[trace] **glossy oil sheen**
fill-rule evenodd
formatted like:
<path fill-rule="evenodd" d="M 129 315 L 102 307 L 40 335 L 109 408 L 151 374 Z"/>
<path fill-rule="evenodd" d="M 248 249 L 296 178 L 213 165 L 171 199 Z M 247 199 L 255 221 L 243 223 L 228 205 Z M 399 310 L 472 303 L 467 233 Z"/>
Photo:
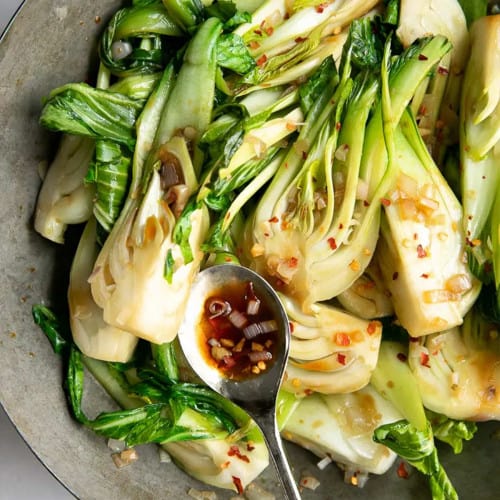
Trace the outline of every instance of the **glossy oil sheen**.
<path fill-rule="evenodd" d="M 55 306 L 65 302 L 70 251 L 42 240 L 32 229 L 32 215 L 40 182 L 37 165 L 53 153 L 55 138 L 38 127 L 38 119 L 43 99 L 53 88 L 71 81 L 86 80 L 91 62 L 95 60 L 95 39 L 104 24 L 96 22 L 96 15 L 106 20 L 121 2 L 106 0 L 29 0 L 0 44 L 0 222 L 2 230 L 2 243 L 0 247 L 0 294 L 1 316 L 0 343 L 0 401 L 21 434 L 50 471 L 79 498 L 120 500 L 185 499 L 190 486 L 200 489 L 209 489 L 179 470 L 172 464 L 160 464 L 155 446 L 139 446 L 140 461 L 120 471 L 113 465 L 105 440 L 80 427 L 69 416 L 61 387 L 63 379 L 61 363 L 31 319 L 31 305 L 42 301 Z M 383 476 L 370 479 L 363 491 L 343 484 L 341 472 L 333 466 L 322 472 L 316 469 L 316 458 L 304 450 L 288 444 L 292 467 L 298 477 L 305 471 L 311 472 L 320 479 L 321 485 L 315 492 L 303 491 L 303 499 L 430 499 L 425 479 L 414 472 L 408 480 L 398 479 L 395 468 Z M 441 448 L 442 461 L 462 499 L 497 499 L 500 488 L 498 465 L 500 459 L 500 442 L 490 437 L 500 426 L 493 422 L 482 427 L 478 437 L 466 445 L 463 455 L 455 456 L 446 448 Z M 110 409 L 111 403 L 95 383 L 89 383 L 85 406 L 90 416 L 104 408 Z M 269 468 L 258 482 L 269 490 L 279 491 L 273 470 Z M 234 497 L 234 492 L 217 491 L 219 500 Z"/>

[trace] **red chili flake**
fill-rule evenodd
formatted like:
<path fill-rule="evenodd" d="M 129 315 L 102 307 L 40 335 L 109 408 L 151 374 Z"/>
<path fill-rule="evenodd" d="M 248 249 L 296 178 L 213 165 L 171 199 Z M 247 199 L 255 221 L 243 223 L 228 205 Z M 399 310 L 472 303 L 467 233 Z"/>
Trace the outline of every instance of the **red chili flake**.
<path fill-rule="evenodd" d="M 423 61 L 428 60 L 428 57 L 422 54 L 419 54 L 418 59 L 419 60 Z"/>
<path fill-rule="evenodd" d="M 337 360 L 339 364 L 344 365 L 346 364 L 346 356 L 344 354 L 338 353 L 337 356 Z"/>
<path fill-rule="evenodd" d="M 231 356 L 224 356 L 222 360 L 226 368 L 231 368 L 235 366 L 236 364 L 236 363 L 235 359 Z"/>
<path fill-rule="evenodd" d="M 351 340 L 349 336 L 345 333 L 340 332 L 335 335 L 335 343 L 339 346 L 348 346 L 351 344 Z"/>
<path fill-rule="evenodd" d="M 274 30 L 275 29 L 271 26 L 265 29 L 266 34 L 269 36 L 271 36 L 273 34 Z"/>
<path fill-rule="evenodd" d="M 270 236 L 270 233 L 266 232 L 264 232 L 264 235 L 266 238 Z"/>
<path fill-rule="evenodd" d="M 247 451 L 251 452 L 252 451 L 256 448 L 255 447 L 251 442 L 248 442 L 246 446 Z"/>
<path fill-rule="evenodd" d="M 429 361 L 429 356 L 427 353 L 423 352 L 420 355 L 420 364 L 423 366 L 430 368 Z"/>
<path fill-rule="evenodd" d="M 364 206 L 367 207 L 370 205 L 368 201 L 366 200 L 364 200 L 363 203 Z"/>
<path fill-rule="evenodd" d="M 264 53 L 262 56 L 257 59 L 256 64 L 259 66 L 261 66 L 265 64 L 267 60 L 267 57 Z"/>
<path fill-rule="evenodd" d="M 296 257 L 290 257 L 288 260 L 288 266 L 291 268 L 296 268 L 298 265 L 298 258 Z"/>
<path fill-rule="evenodd" d="M 399 273 L 397 271 L 395 272 L 394 272 L 392 276 L 392 280 L 396 280 L 398 277 Z"/>
<path fill-rule="evenodd" d="M 262 34 L 262 31 L 259 29 L 255 29 L 254 32 L 256 34 L 259 36 L 263 35 Z"/>
<path fill-rule="evenodd" d="M 249 47 L 253 50 L 254 50 L 260 47 L 260 43 L 257 41 L 252 41 L 249 43 Z"/>
<path fill-rule="evenodd" d="M 305 41 L 309 38 L 305 37 L 298 37 L 293 40 L 297 43 L 300 43 Z"/>
<path fill-rule="evenodd" d="M 268 222 L 273 223 L 275 223 L 279 222 L 279 218 L 277 216 L 273 216 Z"/>
<path fill-rule="evenodd" d="M 307 153 L 306 151 L 302 151 L 302 158 L 303 160 L 307 159 L 308 154 Z"/>
<path fill-rule="evenodd" d="M 407 357 L 403 352 L 402 354 L 401 352 L 397 354 L 397 359 L 402 362 L 406 362 L 407 361 Z"/>
<path fill-rule="evenodd" d="M 235 456 L 245 462 L 249 463 L 250 459 L 245 455 L 241 454 L 241 453 L 238 446 L 236 445 L 232 445 L 229 450 L 227 454 L 232 457 L 233 456 Z"/>
<path fill-rule="evenodd" d="M 382 205 L 386 207 L 390 206 L 391 205 L 391 201 L 390 200 L 386 198 L 382 198 L 381 201 Z"/>
<path fill-rule="evenodd" d="M 423 258 L 427 257 L 427 253 L 426 251 L 420 243 L 417 247 L 417 254 L 418 258 Z"/>
<path fill-rule="evenodd" d="M 339 229 L 343 229 L 343 227 L 344 227 L 342 223 L 340 223 L 338 227 Z"/>
<path fill-rule="evenodd" d="M 340 131 L 340 130 L 342 126 L 341 122 L 337 122 L 335 126 L 336 130 L 339 131 Z"/>
<path fill-rule="evenodd" d="M 405 479 L 408 479 L 409 475 L 408 471 L 404 462 L 401 462 L 398 467 L 397 469 L 397 473 L 398 477 Z"/>
<path fill-rule="evenodd" d="M 448 69 L 443 67 L 439 66 L 437 70 L 438 73 L 442 75 L 447 75 L 449 73 Z"/>
<path fill-rule="evenodd" d="M 416 240 L 418 239 L 418 234 L 416 233 L 413 234 L 413 239 Z"/>
<path fill-rule="evenodd" d="M 240 478 L 235 476 L 232 476 L 232 480 L 237 490 L 237 492 L 239 495 L 243 494 L 244 489 L 243 488 L 242 483 Z"/>
<path fill-rule="evenodd" d="M 291 334 L 292 333 L 294 332 L 295 327 L 294 323 L 290 321 L 289 324 Z"/>
<path fill-rule="evenodd" d="M 232 325 L 231 324 L 226 318 L 222 317 L 217 317 L 215 318 L 209 318 L 209 322 L 214 331 L 220 336 L 225 334 L 232 329 Z"/>
<path fill-rule="evenodd" d="M 319 13 L 323 13 L 326 5 L 325 3 L 321 3 L 315 7 L 316 12 Z"/>
<path fill-rule="evenodd" d="M 419 109 L 419 114 L 422 115 L 426 115 L 427 113 L 427 107 L 425 105 L 421 105 Z"/>
<path fill-rule="evenodd" d="M 367 327 L 367 333 L 370 335 L 374 334 L 377 330 L 377 328 L 379 324 L 377 321 L 370 321 Z"/>
<path fill-rule="evenodd" d="M 429 278 L 429 275 L 427 273 L 423 273 L 422 272 L 421 277 L 425 279 Z"/>
<path fill-rule="evenodd" d="M 313 394 L 313 390 L 311 389 L 305 389 L 304 391 L 304 395 L 307 396 L 311 396 Z"/>
<path fill-rule="evenodd" d="M 327 241 L 331 249 L 333 250 L 337 249 L 337 246 L 335 238 L 331 237 L 327 239 Z"/>

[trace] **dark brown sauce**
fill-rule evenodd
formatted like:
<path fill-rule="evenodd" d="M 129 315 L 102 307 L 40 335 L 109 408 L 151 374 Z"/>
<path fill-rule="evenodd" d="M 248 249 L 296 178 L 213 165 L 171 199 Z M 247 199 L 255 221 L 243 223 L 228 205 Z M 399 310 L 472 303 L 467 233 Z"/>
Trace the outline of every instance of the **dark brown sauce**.
<path fill-rule="evenodd" d="M 214 318 L 209 306 L 214 300 L 229 303 L 231 311 L 237 311 L 243 314 L 247 321 L 245 327 L 257 324 L 272 322 L 277 323 L 271 311 L 265 302 L 253 293 L 253 286 L 250 282 L 227 285 L 215 291 L 206 299 L 200 325 L 200 335 L 198 336 L 202 353 L 209 364 L 216 367 L 224 377 L 236 380 L 242 380 L 254 377 L 268 370 L 274 361 L 277 345 L 277 330 L 261 333 L 250 339 L 246 338 L 242 327 L 235 326 L 227 313 Z M 252 297 L 256 298 L 259 302 L 257 314 L 247 314 L 247 306 Z M 255 360 L 256 357 L 266 357 L 266 359 Z"/>

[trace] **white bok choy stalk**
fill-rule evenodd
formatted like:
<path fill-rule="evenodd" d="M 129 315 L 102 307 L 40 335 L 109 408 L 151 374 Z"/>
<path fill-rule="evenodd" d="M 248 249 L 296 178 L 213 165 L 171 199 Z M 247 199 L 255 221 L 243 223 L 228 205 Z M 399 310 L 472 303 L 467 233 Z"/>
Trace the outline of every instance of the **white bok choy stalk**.
<path fill-rule="evenodd" d="M 452 43 L 452 49 L 440 62 L 438 67 L 428 78 L 423 81 L 412 103 L 412 109 L 419 124 L 419 128 L 424 140 L 439 164 L 443 161 L 444 147 L 458 143 L 458 110 L 460 102 L 460 92 L 464 71 L 469 57 L 469 35 L 465 15 L 458 0 L 425 0 L 417 2 L 409 0 L 401 0 L 397 34 L 404 46 L 408 46 L 418 38 L 433 35 L 443 35 Z"/>
<path fill-rule="evenodd" d="M 421 338 L 418 342 L 410 342 L 408 361 L 417 383 L 425 407 L 453 419 L 481 421 L 486 420 L 500 420 L 500 343 L 498 335 L 498 323 L 493 323 L 483 318 L 475 308 L 467 314 L 461 327 L 457 327 Z"/>
<path fill-rule="evenodd" d="M 419 134 L 416 123 L 409 113 L 405 113 L 393 137 L 394 156 L 390 174 L 391 184 L 387 190 L 381 227 L 381 238 L 378 249 L 380 266 L 387 286 L 392 295 L 392 300 L 398 320 L 411 336 L 418 337 L 448 329 L 462 323 L 465 313 L 470 309 L 480 290 L 480 285 L 469 270 L 465 258 L 465 238 L 462 227 L 462 210 L 459 202 L 432 159 Z"/>
<path fill-rule="evenodd" d="M 339 84 L 332 82 L 333 89 L 326 89 L 310 110 L 298 137 L 260 201 L 246 226 L 244 246 L 249 265 L 272 281 L 278 289 L 298 301 L 305 310 L 314 302 L 330 299 L 345 291 L 364 271 L 373 257 L 378 238 L 381 201 L 387 187 L 386 179 L 382 182 L 387 165 L 380 102 L 372 109 L 378 92 L 378 81 L 370 69 L 350 76 L 349 50 Z M 391 68 L 390 89 L 395 120 L 399 119 L 419 84 L 449 49 L 450 45 L 442 36 L 420 40 L 397 58 Z M 365 31 L 365 21 L 353 23 L 350 30 Z"/>
<path fill-rule="evenodd" d="M 497 301 L 500 305 L 500 247 L 500 194 L 500 76 L 497 69 L 500 64 L 500 15 L 482 17 L 471 26 L 471 57 L 467 66 L 462 92 L 460 123 L 461 194 L 464 211 L 463 223 L 467 239 L 468 262 L 475 275 L 485 283 L 493 282 L 496 289 Z"/>
<path fill-rule="evenodd" d="M 93 211 L 100 226 L 98 232 L 108 232 L 122 207 L 122 202 L 127 193 L 129 165 L 135 141 L 133 132 L 137 117 L 158 79 L 158 75 L 142 75 L 125 77 L 109 87 L 110 72 L 101 64 L 98 74 L 96 88 L 86 84 L 68 84 L 52 91 L 44 106 L 40 122 L 52 130 L 63 132 L 58 152 L 45 177 L 37 202 L 34 225 L 38 232 L 54 242 L 63 243 L 65 230 L 68 224 L 75 224 L 87 221 Z"/>
<path fill-rule="evenodd" d="M 87 223 L 79 242 L 71 267 L 68 291 L 68 300 L 71 330 L 74 342 L 85 355 L 97 359 L 124 363 L 130 360 L 139 339 L 133 334 L 110 325 L 104 321 L 102 309 L 96 305 L 93 299 L 88 281 L 88 277 L 91 272 L 98 253 L 98 247 L 96 241 L 96 219 L 92 216 Z"/>
<path fill-rule="evenodd" d="M 206 439 L 165 443 L 161 446 L 172 456 L 176 464 L 192 476 L 206 484 L 225 489 L 233 490 L 239 493 L 258 477 L 269 464 L 269 459 L 267 447 L 261 433 L 253 422 L 249 421 L 246 428 L 239 429 L 233 434 L 224 439 Z"/>
<path fill-rule="evenodd" d="M 303 313 L 300 308 L 283 294 L 281 298 L 290 319 L 290 325 L 292 333 L 289 358 L 282 387 L 298 396 L 308 395 L 312 391 L 326 394 L 337 393 L 348 393 L 360 389 L 368 384 L 372 373 L 376 366 L 382 334 L 381 322 L 363 320 L 326 304 L 313 304 L 311 313 Z"/>
<path fill-rule="evenodd" d="M 114 326 L 125 329 L 157 345 L 172 340 L 177 334 L 192 280 L 197 272 L 203 255 L 201 244 L 205 238 L 209 223 L 208 211 L 204 205 L 188 199 L 198 189 L 197 174 L 203 157 L 196 144 L 210 121 L 214 97 L 216 62 L 215 47 L 222 25 L 217 19 L 211 18 L 204 22 L 188 45 L 181 68 L 173 83 L 173 67 L 169 66 L 160 85 L 146 106 L 153 118 L 140 120 L 134 162 L 135 176 L 128 201 L 98 257 L 90 280 L 93 298 L 104 311 L 104 319 Z M 192 157 L 189 151 L 188 141 L 191 145 Z"/>
<path fill-rule="evenodd" d="M 81 223 L 87 221 L 92 213 L 95 190 L 93 186 L 84 184 L 84 180 L 93 156 L 96 142 L 91 138 L 64 133 L 55 158 L 49 167 L 43 182 L 38 198 L 34 218 L 34 226 L 36 231 L 46 238 L 57 243 L 63 243 L 67 225 Z"/>
<path fill-rule="evenodd" d="M 391 467 L 396 458 L 396 454 L 384 446 L 373 442 L 373 432 L 381 425 L 401 420 L 401 413 L 372 387 L 368 385 L 362 389 L 348 394 L 315 394 L 297 399 L 295 407 L 291 409 L 281 429 L 282 437 L 298 444 L 321 458 L 329 457 L 346 471 L 354 471 L 348 481 L 355 485 L 358 478 L 361 487 L 362 476 L 368 473 L 383 474 Z"/>

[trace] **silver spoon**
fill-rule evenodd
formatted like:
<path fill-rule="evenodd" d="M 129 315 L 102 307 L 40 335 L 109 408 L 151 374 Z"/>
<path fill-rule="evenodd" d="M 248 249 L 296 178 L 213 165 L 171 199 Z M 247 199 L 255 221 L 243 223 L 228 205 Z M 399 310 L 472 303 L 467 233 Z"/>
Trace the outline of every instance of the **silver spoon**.
<path fill-rule="evenodd" d="M 276 399 L 283 376 L 288 357 L 290 341 L 289 323 L 284 309 L 277 295 L 269 284 L 261 276 L 246 268 L 235 264 L 222 264 L 207 268 L 199 273 L 193 284 L 188 302 L 184 320 L 179 331 L 179 339 L 183 352 L 194 371 L 212 389 L 241 407 L 253 418 L 262 431 L 287 499 L 300 500 L 300 495 L 284 451 L 276 420 Z M 256 295 L 267 305 L 272 317 L 278 322 L 278 330 L 275 334 L 278 346 L 271 366 L 259 375 L 241 380 L 233 380 L 226 377 L 215 367 L 209 364 L 201 351 L 198 337 L 201 319 L 204 309 L 205 300 L 214 292 L 233 283 L 247 283 L 252 281 Z"/>

